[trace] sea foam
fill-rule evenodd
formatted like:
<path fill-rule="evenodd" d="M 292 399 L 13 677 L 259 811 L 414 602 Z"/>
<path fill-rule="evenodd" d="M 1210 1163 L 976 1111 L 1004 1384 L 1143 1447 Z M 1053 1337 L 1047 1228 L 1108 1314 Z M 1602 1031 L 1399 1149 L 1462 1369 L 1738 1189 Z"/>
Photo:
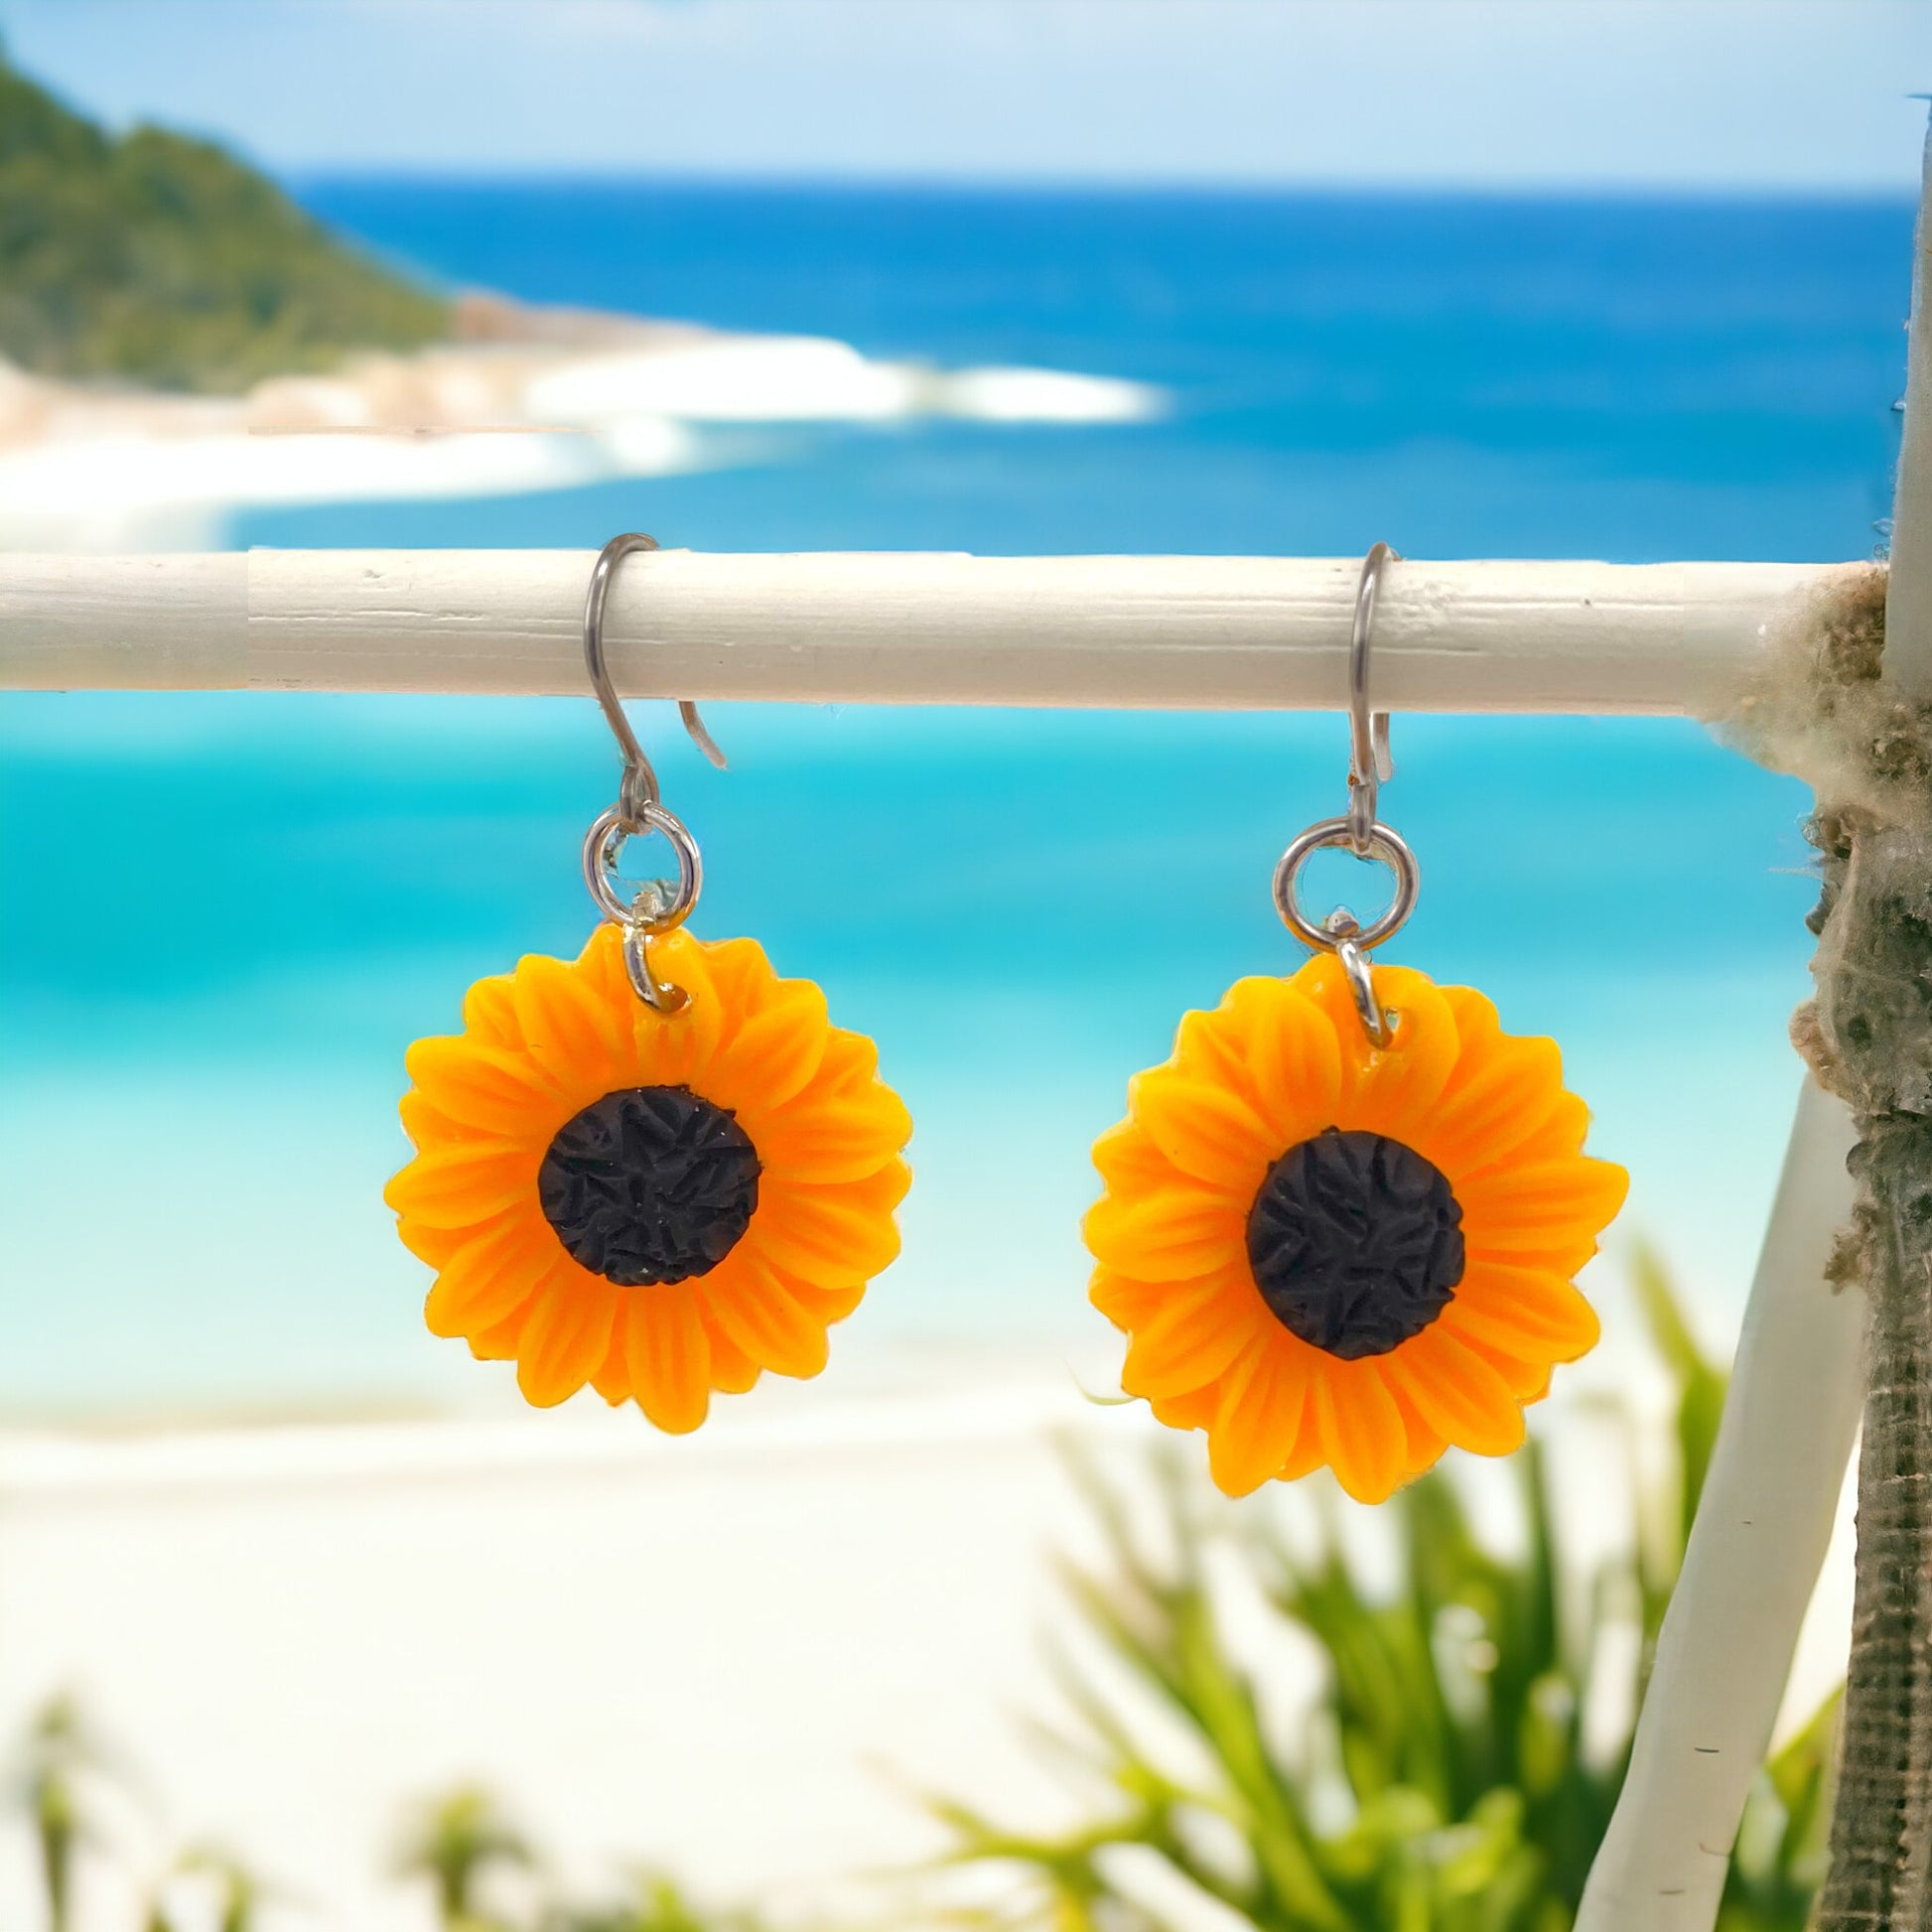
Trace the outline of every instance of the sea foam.
<path fill-rule="evenodd" d="M 460 342 L 410 356 L 369 356 L 333 375 L 275 378 L 232 400 L 87 391 L 8 371 L 0 389 L 0 549 L 218 547 L 227 517 L 245 507 L 518 494 L 570 487 L 621 477 L 665 476 L 731 462 L 742 446 L 706 436 L 707 425 L 880 425 L 942 417 L 989 423 L 1093 426 L 1151 421 L 1168 407 L 1162 390 L 1122 379 L 1023 366 L 944 369 L 920 362 L 874 359 L 844 342 L 819 337 L 731 335 L 603 321 L 588 342 Z"/>

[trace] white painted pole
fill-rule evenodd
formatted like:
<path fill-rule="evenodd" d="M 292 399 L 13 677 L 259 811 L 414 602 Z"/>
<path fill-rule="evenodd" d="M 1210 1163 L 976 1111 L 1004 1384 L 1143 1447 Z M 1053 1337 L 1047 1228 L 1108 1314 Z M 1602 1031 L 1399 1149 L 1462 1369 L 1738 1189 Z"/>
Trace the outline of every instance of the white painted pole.
<path fill-rule="evenodd" d="M 1734 1361 L 1731 1384 L 1683 1570 L 1663 1624 L 1624 1790 L 1589 1876 L 1574 1932 L 1707 1932 L 1716 1923 L 1729 1859 L 1749 1789 L 1764 1761 L 1803 1619 L 1829 1543 L 1862 1409 L 1863 1296 L 1834 1290 L 1824 1281 L 1836 1231 L 1851 1213 L 1854 1185 L 1845 1166 L 1854 1135 L 1847 1109 L 1806 1078 Z"/>
<path fill-rule="evenodd" d="M 1326 709 L 1344 702 L 1346 648 L 1358 559 L 1155 557 L 984 558 L 954 554 L 725 555 L 661 552 L 626 562 L 613 591 L 606 627 L 613 672 L 625 695 L 827 702 Z M 580 694 L 585 690 L 579 627 L 591 551 L 260 552 L 124 558 L 0 555 L 0 686 Z M 1395 710 L 1722 715 L 1762 669 L 1771 637 L 1857 565 L 1402 562 L 1387 572 L 1377 612 L 1375 697 Z"/>
<path fill-rule="evenodd" d="M 1932 327 L 1927 327 L 1926 304 L 1932 297 L 1932 134 L 1929 130 L 1924 162 L 1924 186 L 1916 227 L 1911 326 L 1908 338 L 1906 399 L 1890 540 L 1891 570 L 1887 595 L 1884 669 L 1887 677 L 1909 696 L 1922 700 L 1932 697 Z"/>
<path fill-rule="evenodd" d="M 1587 1885 L 1574 1932 L 1711 1932 L 1752 1774 L 1770 1737 L 1805 1609 L 1822 1563 L 1863 1404 L 1863 1297 L 1832 1294 L 1822 1277 L 1835 1229 L 1849 1217 L 1854 1189 L 1844 1167 L 1855 1133 L 1844 1104 L 1806 1084 L 1739 1348 L 1716 1453 L 1638 1725 L 1630 1774 Z M 1886 614 L 1884 674 L 1907 695 L 1932 698 L 1932 334 L 1925 307 L 1932 284 L 1932 137 L 1928 137 L 1916 240 L 1905 417 L 1895 495 Z"/>

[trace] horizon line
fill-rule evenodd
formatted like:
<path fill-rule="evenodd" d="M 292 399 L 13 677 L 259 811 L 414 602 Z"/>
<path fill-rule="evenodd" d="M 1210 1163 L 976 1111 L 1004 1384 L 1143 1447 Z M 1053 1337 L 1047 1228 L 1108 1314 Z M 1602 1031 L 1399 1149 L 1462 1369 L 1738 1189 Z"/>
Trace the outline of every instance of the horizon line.
<path fill-rule="evenodd" d="M 1398 177 L 1346 180 L 1323 178 L 1058 176 L 723 170 L 673 168 L 541 165 L 513 168 L 438 164 L 343 162 L 306 166 L 274 166 L 255 161 L 285 186 L 381 182 L 440 187 L 621 187 L 856 193 L 952 194 L 1023 197 L 1066 196 L 1413 201 L 1764 203 L 1862 204 L 1912 207 L 1920 200 L 1917 185 L 1780 182 L 1747 183 L 1587 180 L 1547 183 Z"/>

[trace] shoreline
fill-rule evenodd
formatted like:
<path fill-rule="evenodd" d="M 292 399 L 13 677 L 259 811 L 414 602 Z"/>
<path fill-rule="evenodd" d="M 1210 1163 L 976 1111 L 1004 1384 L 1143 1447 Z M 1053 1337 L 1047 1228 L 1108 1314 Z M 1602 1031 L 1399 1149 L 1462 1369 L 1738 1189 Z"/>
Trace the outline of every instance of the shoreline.
<path fill-rule="evenodd" d="M 830 337 L 736 334 L 702 326 L 473 295 L 458 301 L 454 337 L 416 352 L 351 355 L 336 373 L 274 376 L 233 397 L 82 384 L 31 374 L 0 360 L 0 549 L 138 550 L 212 547 L 228 515 L 248 507 L 525 493 L 628 477 L 661 477 L 742 461 L 744 432 L 760 427 L 883 426 L 926 419 L 1075 428 L 1156 420 L 1168 407 L 1162 392 L 1124 379 L 1039 368 L 989 366 L 948 369 L 909 360 L 877 360 Z"/>

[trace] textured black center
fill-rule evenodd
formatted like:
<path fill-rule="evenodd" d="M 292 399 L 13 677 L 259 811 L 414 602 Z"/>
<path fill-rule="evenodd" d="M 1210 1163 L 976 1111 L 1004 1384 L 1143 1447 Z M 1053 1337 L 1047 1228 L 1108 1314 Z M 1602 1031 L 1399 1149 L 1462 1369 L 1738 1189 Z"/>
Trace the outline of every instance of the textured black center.
<path fill-rule="evenodd" d="M 646 1086 L 614 1091 L 579 1112 L 552 1139 L 537 1181 L 542 1210 L 568 1252 L 580 1265 L 623 1287 L 673 1283 L 713 1270 L 741 1239 L 758 1204 L 760 1167 L 755 1148 L 730 1112 L 680 1086 Z"/>
<path fill-rule="evenodd" d="M 1247 1221 L 1247 1246 L 1254 1279 L 1269 1309 L 1296 1336 L 1333 1355 L 1350 1360 L 1392 1351 L 1436 1319 L 1462 1278 L 1465 1263 L 1460 1210 L 1447 1178 L 1433 1164 L 1399 1141 L 1372 1133 L 1331 1128 L 1291 1149 L 1274 1164 L 1256 1195 Z"/>

